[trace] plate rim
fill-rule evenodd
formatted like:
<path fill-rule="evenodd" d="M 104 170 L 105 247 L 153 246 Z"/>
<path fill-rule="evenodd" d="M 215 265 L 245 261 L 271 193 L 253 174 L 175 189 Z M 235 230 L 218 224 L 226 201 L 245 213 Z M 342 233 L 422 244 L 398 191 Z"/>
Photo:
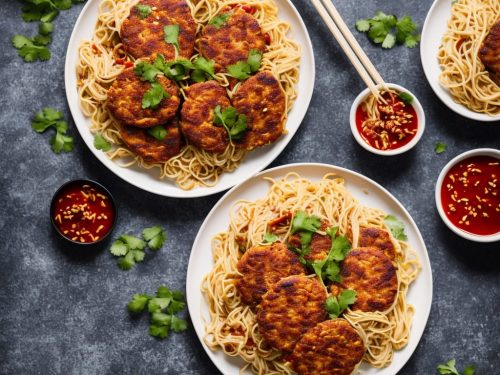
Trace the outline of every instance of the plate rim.
<path fill-rule="evenodd" d="M 198 242 L 201 241 L 202 234 L 211 218 L 222 204 L 238 189 L 244 184 L 249 183 L 253 180 L 262 179 L 268 174 L 272 174 L 275 172 L 281 172 L 281 175 L 291 172 L 296 168 L 303 168 L 312 167 L 323 168 L 326 173 L 344 173 L 361 179 L 379 189 L 384 194 L 404 212 L 417 235 L 417 240 L 422 246 L 424 257 L 420 259 L 423 270 L 424 266 L 428 268 L 428 281 L 429 287 L 428 294 L 429 302 L 422 314 L 425 323 L 421 331 L 416 334 L 417 339 L 408 357 L 401 362 L 395 370 L 394 375 L 400 371 L 413 355 L 419 344 L 428 322 L 432 306 L 433 294 L 433 274 L 428 251 L 419 228 L 408 211 L 399 200 L 384 187 L 370 178 L 358 172 L 342 167 L 335 165 L 323 163 L 304 162 L 302 163 L 292 163 L 279 166 L 264 170 L 232 188 L 223 195 L 212 208 L 205 218 L 198 231 L 190 251 L 190 255 L 186 275 L 186 301 L 190 317 L 198 339 L 210 360 L 221 373 L 226 374 L 216 359 L 215 352 L 211 351 L 205 343 L 203 339 L 204 332 L 199 331 L 193 321 L 196 314 L 200 315 L 200 311 L 193 311 L 194 307 L 190 300 L 197 298 L 191 292 L 192 278 L 188 277 L 191 274 L 194 262 L 194 249 L 198 246 Z M 195 290 L 200 293 L 200 285 L 197 285 Z"/>
<path fill-rule="evenodd" d="M 77 124 L 76 118 L 79 113 L 83 116 L 78 99 L 76 87 L 77 78 L 76 69 L 77 49 L 76 45 L 82 38 L 77 35 L 77 31 L 80 27 L 89 10 L 95 3 L 99 4 L 103 0 L 89 0 L 82 9 L 73 27 L 66 51 L 64 67 L 64 83 L 67 103 L 75 126 L 80 136 L 93 155 L 110 171 L 124 181 L 144 191 L 166 197 L 189 199 L 213 195 L 230 189 L 257 174 L 269 166 L 284 150 L 302 124 L 310 105 L 314 91 L 316 72 L 314 51 L 310 35 L 300 14 L 291 0 L 273 0 L 277 2 L 286 2 L 300 26 L 300 33 L 304 39 L 305 44 L 300 44 L 301 50 L 301 61 L 299 71 L 299 81 L 297 85 L 301 82 L 301 77 L 307 71 L 308 83 L 304 85 L 309 89 L 302 91 L 303 99 L 299 91 L 292 110 L 287 114 L 288 122 L 292 116 L 297 118 L 297 126 L 292 129 L 287 128 L 287 139 L 283 138 L 272 146 L 277 147 L 275 152 L 267 151 L 266 155 L 272 154 L 265 160 L 239 179 L 229 181 L 223 185 L 220 181 L 213 187 L 197 187 L 190 190 L 183 190 L 176 185 L 174 181 L 166 179 L 162 180 L 155 176 L 157 180 L 165 183 L 161 190 L 149 187 L 149 183 L 137 182 L 121 172 L 122 167 L 110 159 L 102 152 L 94 148 L 91 141 L 86 139 L 82 133 L 88 129 L 88 124 Z M 237 168 L 240 168 L 251 155 L 248 155 Z M 310 60 L 310 66 L 304 66 L 306 60 Z M 300 109 L 297 105 L 300 98 L 302 104 Z M 299 108 L 297 113 L 292 113 L 295 108 Z M 222 172 L 227 175 L 233 172 Z"/>
<path fill-rule="evenodd" d="M 455 102 L 448 90 L 441 86 L 437 78 L 433 76 L 431 66 L 436 66 L 440 69 L 437 59 L 437 50 L 434 43 L 425 43 L 429 39 L 433 41 L 436 39 L 431 36 L 429 28 L 435 16 L 433 15 L 438 7 L 447 5 L 452 6 L 450 0 L 434 0 L 427 14 L 422 28 L 420 46 L 420 59 L 425 76 L 434 93 L 441 101 L 446 106 L 455 113 L 463 117 L 483 123 L 490 123 L 500 121 L 500 115 L 496 116 L 491 116 L 486 114 L 473 111 L 461 104 Z M 431 58 L 425 59 L 430 56 L 427 51 L 431 51 Z M 449 17 L 443 20 L 446 25 Z M 439 43 L 443 36 L 439 35 Z M 440 43 L 436 45 L 439 47 Z"/>

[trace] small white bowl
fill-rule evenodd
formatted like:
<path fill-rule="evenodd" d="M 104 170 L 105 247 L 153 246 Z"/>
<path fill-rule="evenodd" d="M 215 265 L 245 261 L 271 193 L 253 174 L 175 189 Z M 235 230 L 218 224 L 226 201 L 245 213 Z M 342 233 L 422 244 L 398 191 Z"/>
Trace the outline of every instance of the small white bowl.
<path fill-rule="evenodd" d="M 415 146 L 422 136 L 425 128 L 425 115 L 421 104 L 413 93 L 401 86 L 391 83 L 386 83 L 387 86 L 400 92 L 406 92 L 413 96 L 413 100 L 412 105 L 416 112 L 418 124 L 417 132 L 410 142 L 396 149 L 388 150 L 380 150 L 371 146 L 363 139 L 358 130 L 356 124 L 356 112 L 358 107 L 371 93 L 368 87 L 358 95 L 351 106 L 350 115 L 350 125 L 353 136 L 360 145 L 367 150 L 378 155 L 389 156 L 400 154 L 409 150 Z"/>
<path fill-rule="evenodd" d="M 441 188 L 446 175 L 452 167 L 461 161 L 470 157 L 479 156 L 491 156 L 500 159 L 500 150 L 485 148 L 481 148 L 468 151 L 460 154 L 447 163 L 440 173 L 437 180 L 435 190 L 435 200 L 437 209 L 444 223 L 456 234 L 468 240 L 479 242 L 493 242 L 500 241 L 500 233 L 488 235 L 478 235 L 463 230 L 454 225 L 448 218 L 442 207 L 441 194 Z"/>

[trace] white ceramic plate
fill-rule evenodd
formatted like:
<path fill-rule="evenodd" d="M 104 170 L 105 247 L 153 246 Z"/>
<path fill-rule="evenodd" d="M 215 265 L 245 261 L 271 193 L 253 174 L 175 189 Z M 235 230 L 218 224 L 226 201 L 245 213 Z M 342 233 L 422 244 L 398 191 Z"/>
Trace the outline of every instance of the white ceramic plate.
<path fill-rule="evenodd" d="M 297 172 L 303 177 L 314 181 L 320 180 L 326 173 L 335 173 L 343 177 L 350 192 L 364 205 L 381 209 L 388 213 L 395 215 L 403 221 L 410 245 L 417 251 L 422 265 L 422 271 L 410 288 L 407 297 L 409 302 L 417 307 L 412 327 L 410 341 L 404 349 L 395 353 L 393 363 L 384 369 L 376 369 L 365 364 L 360 367 L 364 375 L 374 374 L 379 375 L 394 375 L 402 368 L 414 351 L 423 333 L 430 311 L 432 299 L 432 277 L 431 268 L 425 244 L 417 226 L 405 208 L 390 193 L 377 183 L 355 172 L 338 167 L 324 164 L 304 163 L 306 164 L 291 164 L 264 171 L 232 189 L 224 195 L 207 216 L 196 237 L 191 253 L 187 273 L 187 301 L 190 315 L 197 334 L 205 350 L 210 358 L 222 373 L 226 375 L 237 375 L 243 364 L 242 360 L 224 355 L 221 351 L 212 352 L 204 343 L 204 321 L 208 321 L 209 317 L 207 301 L 200 290 L 203 277 L 209 272 L 213 264 L 211 246 L 211 240 L 214 235 L 227 229 L 229 222 L 229 213 L 233 203 L 241 199 L 254 200 L 264 197 L 267 193 L 270 185 L 263 177 L 280 178 L 291 172 Z"/>
<path fill-rule="evenodd" d="M 447 23 L 451 15 L 452 0 L 435 0 L 428 13 L 422 30 L 420 46 L 421 60 L 424 72 L 429 83 L 432 88 L 441 101 L 452 110 L 460 115 L 473 120 L 488 122 L 500 120 L 500 115 L 494 116 L 475 112 L 460 104 L 455 102 L 447 89 L 440 85 L 439 80 L 439 76 L 441 72 L 437 57 L 442 38 L 446 31 L 447 27 Z"/>
<path fill-rule="evenodd" d="M 93 147 L 93 136 L 89 131 L 90 120 L 84 116 L 80 108 L 76 85 L 77 81 L 76 68 L 80 41 L 84 39 L 91 39 L 93 34 L 98 12 L 98 6 L 101 0 L 89 0 L 83 9 L 74 27 L 68 46 L 65 65 L 65 84 L 68 103 L 77 128 L 84 141 L 97 158 L 117 176 L 141 189 L 160 195 L 172 197 L 187 198 L 211 195 L 225 190 L 241 182 L 265 168 L 278 156 L 292 138 L 301 123 L 309 105 L 313 90 L 315 77 L 315 66 L 312 45 L 306 28 L 299 14 L 290 0 L 275 0 L 279 8 L 279 18 L 287 22 L 291 25 L 289 36 L 301 45 L 302 51 L 300 66 L 300 78 L 296 88 L 298 95 L 294 106 L 288 115 L 286 126 L 288 133 L 273 144 L 250 152 L 241 164 L 234 172 L 222 174 L 214 187 L 201 187 L 186 191 L 177 187 L 174 182 L 166 179 L 160 180 L 158 169 L 147 170 L 140 168 L 124 168 L 112 161 L 102 152 Z"/>

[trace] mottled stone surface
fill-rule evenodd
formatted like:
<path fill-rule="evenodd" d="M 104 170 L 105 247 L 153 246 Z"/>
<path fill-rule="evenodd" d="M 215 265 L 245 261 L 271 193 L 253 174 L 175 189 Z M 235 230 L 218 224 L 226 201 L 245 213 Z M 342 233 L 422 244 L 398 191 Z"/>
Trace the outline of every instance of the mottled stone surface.
<path fill-rule="evenodd" d="M 83 143 L 70 120 L 70 132 L 75 138 L 75 150 L 69 154 L 53 155 L 48 144 L 49 134 L 40 135 L 30 129 L 30 117 L 44 105 L 59 108 L 70 118 L 64 91 L 63 71 L 65 52 L 71 30 L 82 6 L 63 12 L 55 21 L 51 62 L 25 64 L 10 45 L 10 36 L 16 33 L 35 35 L 36 25 L 21 22 L 19 2 L 2 0 L 0 10 L 0 73 L 1 169 L 0 242 L 0 374 L 217 374 L 192 329 L 159 342 L 147 335 L 147 318 L 131 319 L 126 310 L 125 304 L 135 292 L 153 292 L 160 283 L 184 290 L 187 263 L 192 242 L 203 219 L 221 195 L 189 200 L 162 198 L 139 190 L 116 177 L 100 164 Z M 273 166 L 294 162 L 325 162 L 352 169 L 364 174 L 385 186 L 405 205 L 421 229 L 429 251 L 434 277 L 434 299 L 429 321 L 419 346 L 400 374 L 434 374 L 436 364 L 455 357 L 460 364 L 475 363 L 479 374 L 498 374 L 500 346 L 500 246 L 470 243 L 454 235 L 441 222 L 434 205 L 434 184 L 441 168 L 455 155 L 474 147 L 500 147 L 500 124 L 482 124 L 461 118 L 446 108 L 432 92 L 423 74 L 418 49 L 398 48 L 383 50 L 370 44 L 364 35 L 355 35 L 387 81 L 398 83 L 416 92 L 427 113 L 427 127 L 423 138 L 414 150 L 400 157 L 383 158 L 372 155 L 357 145 L 349 130 L 348 115 L 351 102 L 363 88 L 363 84 L 307 0 L 294 0 L 311 34 L 316 56 L 316 83 L 314 96 L 303 125 Z M 112 256 L 104 250 L 88 258 L 72 255 L 53 233 L 48 214 L 50 196 L 64 181 L 78 177 L 91 177 L 111 188 L 117 201 L 119 216 L 115 234 L 126 232 L 138 234 L 142 228 L 158 223 L 165 227 L 169 235 L 166 246 L 129 272 L 119 270 Z M 421 24 L 432 1 L 393 2 L 352 0 L 335 1 L 351 28 L 357 18 L 370 16 L 379 9 L 399 15 L 408 14 Z M 445 154 L 436 155 L 433 150 L 437 140 L 449 144 Z"/>

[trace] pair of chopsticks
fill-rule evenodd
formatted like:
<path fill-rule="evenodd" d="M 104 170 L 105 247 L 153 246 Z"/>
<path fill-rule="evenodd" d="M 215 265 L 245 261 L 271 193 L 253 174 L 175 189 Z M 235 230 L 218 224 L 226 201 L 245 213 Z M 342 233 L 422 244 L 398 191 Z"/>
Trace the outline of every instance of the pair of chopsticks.
<path fill-rule="evenodd" d="M 383 79 L 352 34 L 335 7 L 330 0 L 311 0 L 319 14 L 349 59 L 360 76 L 371 91 L 377 100 L 385 101 L 380 95 L 378 87 L 388 88 Z"/>

